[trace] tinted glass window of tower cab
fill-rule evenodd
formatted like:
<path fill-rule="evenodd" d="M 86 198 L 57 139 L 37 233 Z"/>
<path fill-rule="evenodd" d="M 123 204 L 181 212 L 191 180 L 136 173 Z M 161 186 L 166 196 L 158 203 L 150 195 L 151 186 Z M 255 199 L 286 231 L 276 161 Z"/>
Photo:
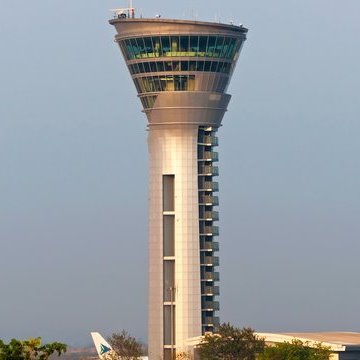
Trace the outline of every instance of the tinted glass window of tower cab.
<path fill-rule="evenodd" d="M 120 41 L 120 45 L 124 53 L 125 58 L 129 60 L 149 58 L 170 57 L 204 57 L 228 59 L 233 59 L 236 53 L 240 48 L 243 40 L 233 37 L 215 36 L 211 35 L 187 36 L 168 36 L 142 37 L 127 39 Z"/>

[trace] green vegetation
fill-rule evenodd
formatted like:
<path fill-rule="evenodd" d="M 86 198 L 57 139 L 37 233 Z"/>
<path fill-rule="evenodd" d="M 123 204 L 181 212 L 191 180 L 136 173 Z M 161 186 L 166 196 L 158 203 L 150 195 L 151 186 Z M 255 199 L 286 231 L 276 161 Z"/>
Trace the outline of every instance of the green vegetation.
<path fill-rule="evenodd" d="M 329 348 L 324 346 L 320 343 L 317 343 L 315 347 L 310 347 L 308 342 L 303 342 L 295 338 L 291 343 L 287 342 L 275 344 L 274 346 L 269 346 L 265 348 L 263 352 L 259 355 L 258 359 L 261 360 L 329 360 L 331 352 Z"/>
<path fill-rule="evenodd" d="M 199 347 L 199 353 L 202 360 L 217 360 L 221 359 L 226 360 L 237 360 L 241 359 L 246 360 L 255 360 L 257 355 L 263 351 L 265 346 L 264 340 L 255 335 L 253 330 L 250 328 L 245 328 L 241 329 L 234 327 L 227 323 L 220 325 L 217 334 L 206 334 L 202 342 Z"/>
<path fill-rule="evenodd" d="M 144 349 L 144 345 L 126 331 L 124 329 L 119 333 L 113 333 L 108 339 L 109 344 L 110 344 L 117 355 L 123 360 L 137 360 L 143 355 Z"/>
<path fill-rule="evenodd" d="M 53 353 L 57 353 L 58 356 L 65 352 L 67 347 L 65 344 L 57 342 L 42 345 L 41 337 L 33 339 L 31 338 L 27 340 L 21 341 L 22 340 L 12 339 L 7 345 L 0 339 L 0 360 L 47 360 Z"/>

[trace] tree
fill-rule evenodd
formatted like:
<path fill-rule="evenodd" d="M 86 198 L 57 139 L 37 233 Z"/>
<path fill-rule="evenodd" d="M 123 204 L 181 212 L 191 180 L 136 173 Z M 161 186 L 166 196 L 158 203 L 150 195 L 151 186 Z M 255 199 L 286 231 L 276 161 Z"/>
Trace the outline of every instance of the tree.
<path fill-rule="evenodd" d="M 261 360 L 326 360 L 330 359 L 331 352 L 329 347 L 324 346 L 320 343 L 317 343 L 311 348 L 309 342 L 303 342 L 297 339 L 295 339 L 291 342 L 278 343 L 273 346 L 266 347 L 264 351 L 259 355 L 258 359 Z"/>
<path fill-rule="evenodd" d="M 131 336 L 127 331 L 123 330 L 119 333 L 113 333 L 108 339 L 109 344 L 110 344 L 118 356 L 125 360 L 138 360 L 144 352 L 144 347 L 142 343 L 138 341 L 135 337 Z"/>
<path fill-rule="evenodd" d="M 1 339 L 0 342 L 0 360 L 48 360 L 53 353 L 57 353 L 58 356 L 66 352 L 66 345 L 62 343 L 56 342 L 43 345 L 40 337 L 35 339 L 31 338 L 23 341 L 15 339 L 12 339 L 9 344 L 5 344 Z"/>
<path fill-rule="evenodd" d="M 240 329 L 232 326 L 228 323 L 220 325 L 217 334 L 206 334 L 203 340 L 199 346 L 199 350 L 200 358 L 206 360 L 255 360 L 258 353 L 262 352 L 265 346 L 264 340 L 258 337 L 251 328 L 244 328 Z"/>

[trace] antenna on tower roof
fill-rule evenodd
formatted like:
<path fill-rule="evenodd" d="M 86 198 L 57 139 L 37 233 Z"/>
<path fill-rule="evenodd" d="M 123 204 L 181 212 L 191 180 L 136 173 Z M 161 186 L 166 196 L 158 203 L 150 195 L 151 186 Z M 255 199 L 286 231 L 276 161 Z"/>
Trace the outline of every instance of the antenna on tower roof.
<path fill-rule="evenodd" d="M 114 18 L 122 19 L 131 18 L 135 18 L 135 9 L 133 6 L 133 1 L 131 0 L 129 0 L 129 7 L 127 8 L 121 8 L 111 9 L 110 12 L 111 10 L 114 14 Z"/>

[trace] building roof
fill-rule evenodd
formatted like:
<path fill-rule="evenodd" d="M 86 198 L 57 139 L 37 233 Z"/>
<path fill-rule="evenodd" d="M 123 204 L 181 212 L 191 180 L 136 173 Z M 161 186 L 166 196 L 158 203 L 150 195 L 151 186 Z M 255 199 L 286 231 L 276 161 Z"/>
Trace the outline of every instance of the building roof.
<path fill-rule="evenodd" d="M 285 333 L 285 335 L 289 335 L 295 337 L 304 337 L 308 339 L 319 341 L 326 342 L 336 343 L 344 345 L 355 345 L 360 346 L 360 333 L 354 332 L 306 332 L 304 333 Z"/>
<path fill-rule="evenodd" d="M 245 33 L 249 30 L 242 25 L 237 26 L 237 25 L 212 22 L 199 21 L 195 20 L 170 19 L 160 18 L 134 18 L 118 19 L 117 18 L 109 20 L 109 24 L 113 24 L 121 22 L 126 23 L 126 22 L 131 23 L 152 23 L 165 24 L 180 25 L 178 24 L 185 25 L 192 25 L 223 28 L 229 30 L 237 32 Z"/>
<path fill-rule="evenodd" d="M 255 333 L 260 337 L 265 338 L 265 341 L 271 343 L 290 342 L 294 339 L 298 339 L 304 342 L 308 342 L 310 346 L 321 342 L 325 346 L 330 347 L 332 351 L 356 351 L 360 350 L 360 333 L 350 332 L 299 332 L 297 333 Z"/>

